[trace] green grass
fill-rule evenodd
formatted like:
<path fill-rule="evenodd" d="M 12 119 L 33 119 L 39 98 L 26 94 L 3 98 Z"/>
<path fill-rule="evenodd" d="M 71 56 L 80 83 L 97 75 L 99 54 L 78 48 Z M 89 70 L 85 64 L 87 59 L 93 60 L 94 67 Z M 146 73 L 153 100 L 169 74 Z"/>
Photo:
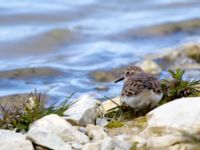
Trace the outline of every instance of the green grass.
<path fill-rule="evenodd" d="M 171 75 L 173 79 L 171 80 L 163 80 L 161 84 L 163 91 L 163 98 L 161 102 L 159 103 L 162 104 L 171 101 L 175 99 L 183 97 L 200 96 L 200 89 L 199 91 L 200 85 L 200 80 L 195 80 L 189 81 L 183 80 L 183 76 L 185 72 L 186 71 L 180 70 L 182 69 L 178 69 L 175 71 L 169 70 L 169 72 Z"/>
<path fill-rule="evenodd" d="M 1 110 L 0 117 L 0 127 L 1 129 L 5 129 L 14 130 L 18 132 L 24 132 L 28 131 L 29 127 L 30 124 L 46 115 L 53 114 L 63 115 L 64 111 L 74 104 L 74 102 L 70 101 L 70 97 L 71 98 L 73 94 L 72 94 L 64 99 L 62 103 L 58 104 L 58 101 L 46 107 L 45 104 L 46 100 L 43 94 L 41 93 L 37 93 L 37 91 L 33 92 L 35 93 L 32 93 L 25 99 L 23 101 L 22 107 L 19 107 L 15 106 L 11 108 L 9 107 L 0 105 Z"/>

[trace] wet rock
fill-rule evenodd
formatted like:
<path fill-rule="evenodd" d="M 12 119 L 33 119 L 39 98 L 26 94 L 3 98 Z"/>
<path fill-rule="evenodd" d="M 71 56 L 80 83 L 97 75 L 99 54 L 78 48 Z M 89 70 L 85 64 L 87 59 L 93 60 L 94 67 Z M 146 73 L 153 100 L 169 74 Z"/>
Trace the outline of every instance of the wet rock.
<path fill-rule="evenodd" d="M 194 31 L 199 27 L 200 27 L 200 20 L 198 19 L 189 19 L 191 20 L 186 20 L 174 22 L 167 23 L 158 25 L 154 25 L 149 27 L 136 29 L 137 30 L 131 31 L 129 31 L 129 35 L 132 31 L 132 34 L 139 36 L 161 36 L 174 33 L 175 32 L 182 32 L 180 31 L 188 32 L 190 33 Z"/>
<path fill-rule="evenodd" d="M 185 47 L 186 55 L 191 58 L 195 60 L 199 63 L 200 63 L 200 43 L 199 45 L 195 44 L 196 45 L 189 45 Z"/>
<path fill-rule="evenodd" d="M 54 68 L 48 67 L 33 67 L 31 68 L 25 68 L 12 70 L 4 71 L 0 72 L 0 78 L 5 78 L 16 79 L 20 79 L 29 77 L 30 78 L 34 78 L 44 76 L 56 76 L 64 73 L 62 72 L 61 71 Z"/>
<path fill-rule="evenodd" d="M 108 110 L 109 110 L 116 107 L 118 104 L 119 106 L 122 105 L 120 98 L 121 97 L 117 97 L 115 98 L 111 99 L 113 100 L 110 99 L 103 102 L 102 103 L 102 104 L 99 108 L 103 114 L 106 114 Z"/>
<path fill-rule="evenodd" d="M 30 129 L 27 135 L 27 138 L 32 141 L 32 142 L 36 144 L 50 149 L 59 150 L 71 150 L 71 146 L 66 143 L 58 136 L 52 132 L 46 129 L 37 127 L 34 127 Z"/>
<path fill-rule="evenodd" d="M 26 136 L 20 133 L 17 133 L 13 131 L 6 130 L 0 129 L 0 150 L 34 150 L 32 143 L 28 140 L 26 140 Z"/>
<path fill-rule="evenodd" d="M 97 141 L 105 138 L 106 136 L 107 138 L 107 133 L 105 132 L 103 127 L 95 125 L 89 124 L 88 124 L 86 128 L 87 130 L 87 134 L 93 141 Z"/>
<path fill-rule="evenodd" d="M 145 60 L 145 61 L 138 63 L 135 65 L 143 69 L 144 71 L 144 72 L 152 74 L 157 74 L 161 73 L 162 69 L 161 68 L 158 64 L 151 60 Z"/>
<path fill-rule="evenodd" d="M 5 107 L 10 110 L 15 109 L 22 109 L 22 111 L 25 106 L 28 108 L 31 109 L 35 106 L 35 99 L 38 99 L 35 97 L 39 95 L 37 94 L 38 95 L 32 94 L 15 94 L 13 95 L 12 95 L 0 97 L 0 105 L 4 107 Z M 45 104 L 46 100 L 48 97 L 47 95 L 41 95 L 41 97 L 42 97 L 40 101 L 42 107 Z M 0 106 L 0 114 L 2 108 Z"/>
<path fill-rule="evenodd" d="M 102 86 L 97 86 L 95 89 L 99 91 L 106 91 L 110 88 L 108 86 L 100 85 Z"/>
<path fill-rule="evenodd" d="M 100 102 L 93 98 L 92 96 L 88 95 L 83 95 L 76 100 L 75 104 L 71 105 L 73 106 L 68 109 L 68 110 L 64 112 L 65 117 L 64 118 L 68 121 L 74 125 L 86 126 L 88 124 L 94 124 L 98 114 L 99 114 L 98 109 L 98 105 L 99 107 Z"/>
<path fill-rule="evenodd" d="M 95 81 L 100 82 L 113 82 L 120 76 L 121 76 L 126 68 L 127 67 L 122 67 L 124 68 L 117 68 L 113 69 L 110 71 L 102 71 L 104 70 L 100 71 L 96 71 L 91 74 L 91 76 Z"/>
<path fill-rule="evenodd" d="M 148 119 L 147 126 L 145 130 L 141 132 L 141 136 L 146 138 L 147 142 L 146 146 L 149 147 L 156 147 L 154 148 L 163 147 L 168 147 L 172 146 L 177 145 L 181 147 L 181 145 L 185 145 L 188 141 L 192 141 L 191 137 L 194 135 L 198 135 L 200 128 L 200 121 L 199 117 L 200 111 L 200 97 L 192 97 L 190 98 L 183 98 L 170 102 L 159 107 L 147 114 Z"/>
<path fill-rule="evenodd" d="M 89 142 L 89 138 L 84 134 L 82 132 L 78 131 L 78 129 L 74 127 L 69 123 L 65 120 L 57 115 L 53 114 L 46 116 L 36 121 L 30 126 L 30 130 L 36 127 L 48 130 L 60 137 L 64 142 L 74 141 L 83 144 L 81 143 L 85 143 Z"/>

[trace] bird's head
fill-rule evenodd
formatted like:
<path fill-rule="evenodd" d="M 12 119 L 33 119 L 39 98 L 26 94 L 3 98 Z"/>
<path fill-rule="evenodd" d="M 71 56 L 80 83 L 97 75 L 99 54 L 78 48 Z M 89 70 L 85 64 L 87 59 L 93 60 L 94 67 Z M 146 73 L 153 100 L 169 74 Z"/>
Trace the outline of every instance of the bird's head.
<path fill-rule="evenodd" d="M 139 73 L 143 73 L 144 72 L 140 67 L 134 66 L 129 66 L 124 72 L 122 77 L 121 77 L 114 82 L 116 83 L 122 80 L 126 80 L 126 79 L 130 78 Z"/>

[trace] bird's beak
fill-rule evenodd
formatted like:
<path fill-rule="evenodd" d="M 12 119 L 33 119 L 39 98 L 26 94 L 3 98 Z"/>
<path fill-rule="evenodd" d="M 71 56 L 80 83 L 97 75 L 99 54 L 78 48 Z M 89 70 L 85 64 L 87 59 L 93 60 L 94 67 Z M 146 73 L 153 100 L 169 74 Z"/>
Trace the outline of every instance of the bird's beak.
<path fill-rule="evenodd" d="M 123 80 L 124 80 L 124 76 L 121 77 L 115 81 L 115 83 L 119 82 Z"/>

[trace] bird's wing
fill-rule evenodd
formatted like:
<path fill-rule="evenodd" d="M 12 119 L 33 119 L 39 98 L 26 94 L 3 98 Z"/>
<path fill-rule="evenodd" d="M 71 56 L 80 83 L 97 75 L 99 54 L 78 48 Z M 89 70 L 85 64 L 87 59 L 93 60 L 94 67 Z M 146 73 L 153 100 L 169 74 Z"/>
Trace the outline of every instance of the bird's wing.
<path fill-rule="evenodd" d="M 145 73 L 141 73 L 134 76 L 135 77 L 129 78 L 129 79 L 125 81 L 122 92 L 122 96 L 131 96 L 139 94 L 144 89 L 152 89 L 154 92 L 159 93 L 162 91 L 159 83 L 154 77 Z"/>

